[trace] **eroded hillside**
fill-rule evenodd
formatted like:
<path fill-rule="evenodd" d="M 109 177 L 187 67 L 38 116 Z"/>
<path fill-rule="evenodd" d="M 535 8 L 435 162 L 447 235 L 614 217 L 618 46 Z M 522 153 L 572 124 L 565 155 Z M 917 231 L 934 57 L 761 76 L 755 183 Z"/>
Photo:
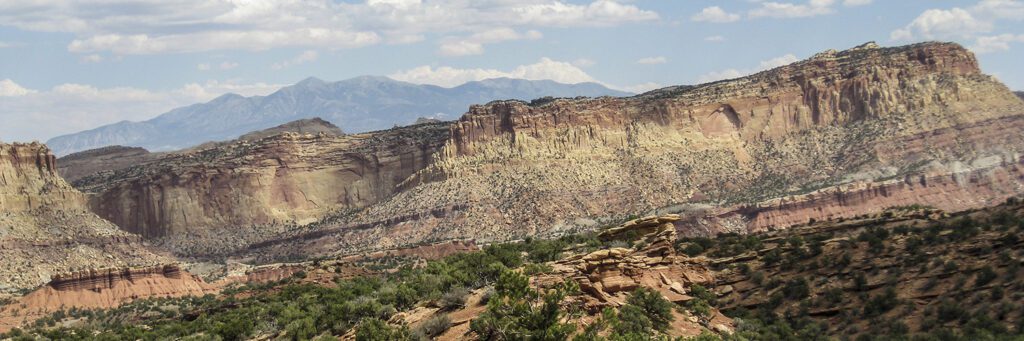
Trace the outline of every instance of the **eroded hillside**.
<path fill-rule="evenodd" d="M 27 144 L 0 144 L 0 265 L 0 295 L 31 288 L 49 282 L 52 276 L 75 270 L 117 266 L 143 266 L 168 261 L 166 257 L 157 255 L 143 244 L 140 237 L 123 231 L 89 211 L 86 196 L 69 185 L 57 175 L 54 156 L 46 146 L 37 143 Z"/>

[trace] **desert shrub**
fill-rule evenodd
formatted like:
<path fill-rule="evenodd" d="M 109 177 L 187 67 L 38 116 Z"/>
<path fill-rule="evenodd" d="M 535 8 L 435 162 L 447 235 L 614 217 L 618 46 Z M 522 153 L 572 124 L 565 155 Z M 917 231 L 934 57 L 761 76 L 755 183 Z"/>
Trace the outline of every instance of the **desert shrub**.
<path fill-rule="evenodd" d="M 877 316 L 885 313 L 899 305 L 900 301 L 894 288 L 888 287 L 883 294 L 874 296 L 866 302 L 863 311 L 864 316 L 869 317 Z"/>
<path fill-rule="evenodd" d="M 640 287 L 633 291 L 627 300 L 627 305 L 638 307 L 651 322 L 653 327 L 657 330 L 661 331 L 665 331 L 673 319 L 672 312 L 673 304 L 665 299 L 660 292 L 644 287 Z"/>
<path fill-rule="evenodd" d="M 986 265 L 977 272 L 975 279 L 975 286 L 979 287 L 987 284 L 991 282 L 999 276 L 992 270 L 991 266 Z"/>
<path fill-rule="evenodd" d="M 531 276 L 550 272 L 553 270 L 552 266 L 547 264 L 542 264 L 532 263 L 526 265 L 523 270 L 524 274 Z"/>
<path fill-rule="evenodd" d="M 784 294 L 787 298 L 797 300 L 805 298 L 809 296 L 810 290 L 808 284 L 806 280 L 802 278 L 796 278 L 787 282 L 785 286 L 782 289 Z"/>
<path fill-rule="evenodd" d="M 466 298 L 469 294 L 469 290 L 464 287 L 453 287 L 438 300 L 438 307 L 444 310 L 455 310 L 464 307 L 466 302 Z"/>
<path fill-rule="evenodd" d="M 409 333 L 407 329 L 403 328 L 398 328 L 390 326 L 385 322 L 379 319 L 373 318 L 368 318 L 363 320 L 357 325 L 355 335 L 356 341 L 383 341 L 404 340 L 409 339 Z"/>
<path fill-rule="evenodd" d="M 451 327 L 452 323 L 450 319 L 447 315 L 439 315 L 430 318 L 423 322 L 417 329 L 424 335 L 432 338 L 440 335 L 446 331 Z"/>
<path fill-rule="evenodd" d="M 495 284 L 495 293 L 488 299 L 487 310 L 470 323 L 470 328 L 480 339 L 493 340 L 518 340 L 522 339 L 545 340 L 564 340 L 576 330 L 573 325 L 560 322 L 564 313 L 559 305 L 566 295 L 578 291 L 578 286 L 574 286 L 575 282 L 569 281 L 544 292 L 539 292 L 529 287 L 528 278 L 513 271 L 505 270 Z"/>

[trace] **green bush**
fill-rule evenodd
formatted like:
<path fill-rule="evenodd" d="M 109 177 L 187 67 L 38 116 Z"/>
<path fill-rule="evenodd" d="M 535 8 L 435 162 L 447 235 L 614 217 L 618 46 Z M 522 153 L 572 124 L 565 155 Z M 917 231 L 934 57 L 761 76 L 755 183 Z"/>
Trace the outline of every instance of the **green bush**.
<path fill-rule="evenodd" d="M 424 321 L 418 328 L 418 330 L 428 337 L 436 337 L 447 331 L 451 327 L 452 323 L 450 319 L 447 315 L 438 315 Z"/>
<path fill-rule="evenodd" d="M 356 327 L 355 339 L 358 341 L 383 341 L 406 340 L 410 339 L 410 334 L 406 328 L 398 328 L 390 326 L 385 322 L 376 318 L 365 318 Z"/>
<path fill-rule="evenodd" d="M 650 321 L 655 329 L 661 331 L 665 331 L 673 320 L 672 312 L 673 304 L 665 299 L 661 293 L 655 290 L 644 287 L 640 287 L 633 291 L 627 299 L 627 305 L 631 305 L 640 308 Z"/>
<path fill-rule="evenodd" d="M 438 306 L 443 310 L 455 310 L 464 307 L 466 302 L 466 298 L 469 294 L 469 290 L 463 287 L 454 287 L 443 295 L 441 297 L 438 302 Z"/>

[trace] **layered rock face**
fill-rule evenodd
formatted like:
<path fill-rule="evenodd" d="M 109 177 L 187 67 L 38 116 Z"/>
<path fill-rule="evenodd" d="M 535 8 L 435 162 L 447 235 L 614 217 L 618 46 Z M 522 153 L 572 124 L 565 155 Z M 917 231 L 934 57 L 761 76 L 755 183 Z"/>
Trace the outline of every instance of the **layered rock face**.
<path fill-rule="evenodd" d="M 921 174 L 932 175 L 957 173 L 1002 164 L 1013 165 L 1024 144 L 1019 128 L 1024 127 L 1024 103 L 1003 85 L 980 72 L 973 54 L 956 44 L 928 43 L 896 48 L 882 48 L 868 44 L 843 52 L 827 51 L 805 61 L 737 79 L 696 86 L 666 88 L 630 98 L 566 99 L 529 103 L 509 101 L 474 107 L 452 127 L 451 137 L 432 164 L 410 181 L 422 181 L 415 191 L 404 191 L 355 215 L 353 221 L 379 227 L 366 231 L 352 231 L 347 240 L 361 240 L 361 235 L 378 241 L 402 243 L 417 239 L 471 235 L 484 239 L 509 239 L 529 235 L 570 231 L 627 213 L 698 203 L 716 206 L 757 203 L 771 199 L 859 181 L 871 183 Z M 454 211 L 440 218 L 422 213 L 419 220 L 390 223 L 386 218 L 439 209 Z M 967 201 L 980 202 L 1005 198 L 1004 192 L 991 197 L 983 190 Z M 1020 193 L 1021 187 L 1005 188 L 1006 193 Z"/>
<path fill-rule="evenodd" d="M 145 265 L 168 261 L 143 246 L 139 237 L 125 232 L 90 212 L 84 195 L 69 185 L 57 175 L 54 156 L 46 146 L 37 143 L 27 144 L 0 144 L 0 265 L 0 293 L 33 287 L 48 282 L 53 274 L 79 269 L 118 266 Z"/>
<path fill-rule="evenodd" d="M 85 197 L 60 178 L 57 174 L 56 159 L 46 146 L 38 143 L 24 144 L 0 144 L 0 210 L 9 214 L 22 213 L 45 208 L 54 209 L 66 209 L 79 210 L 86 207 Z"/>
<path fill-rule="evenodd" d="M 544 99 L 532 102 L 500 101 L 472 107 L 459 121 L 337 138 L 269 138 L 185 155 L 78 184 L 97 195 L 91 207 L 124 228 L 150 236 L 180 235 L 219 226 L 235 227 L 321 219 L 321 223 L 300 230 L 288 229 L 262 235 L 259 249 L 330 250 L 337 252 L 395 247 L 429 241 L 471 238 L 489 241 L 576 231 L 651 210 L 671 211 L 688 203 L 720 207 L 771 205 L 772 199 L 803 194 L 839 185 L 873 187 L 897 179 L 925 178 L 1005 167 L 1011 169 L 989 170 L 1011 180 L 1024 143 L 1024 103 L 1006 87 L 980 71 L 972 53 L 955 44 L 929 43 L 891 48 L 867 44 L 843 52 L 827 51 L 806 60 L 747 77 L 701 85 L 671 87 L 628 98 Z M 1024 190 L 1016 186 L 996 191 L 955 191 L 946 185 L 925 196 L 906 195 L 904 200 L 947 200 L 951 209 L 970 207 L 946 198 L 964 194 L 963 203 L 989 202 Z M 725 218 L 731 225 L 714 229 L 753 230 L 804 219 L 768 219 L 748 214 Z M 874 206 L 837 207 L 844 214 L 860 214 Z M 971 187 L 971 182 L 956 182 L 959 187 Z"/>
<path fill-rule="evenodd" d="M 583 294 L 569 299 L 579 301 L 584 309 L 591 314 L 599 314 L 604 308 L 614 308 L 626 304 L 628 296 L 637 288 L 644 287 L 655 290 L 667 299 L 675 303 L 684 304 L 694 298 L 689 295 L 693 285 L 711 286 L 716 283 L 715 273 L 704 258 L 692 258 L 677 254 L 674 247 L 676 240 L 676 228 L 674 223 L 681 219 L 675 215 L 664 215 L 632 220 L 602 232 L 598 237 L 606 241 L 632 242 L 635 246 L 605 249 L 586 254 L 574 256 L 553 263 L 551 272 L 537 276 L 533 281 L 543 287 L 569 280 L 577 282 Z M 731 333 L 734 328 L 734 322 L 714 309 L 709 316 L 700 317 L 687 313 L 676 317 L 670 332 L 671 336 L 693 336 L 705 330 L 712 330 L 718 333 Z"/>
<path fill-rule="evenodd" d="M 112 268 L 74 272 L 55 276 L 49 284 L 22 297 L 12 304 L 0 308 L 0 332 L 31 321 L 52 312 L 74 308 L 113 308 L 133 300 L 155 297 L 164 297 L 199 296 L 215 292 L 216 288 L 204 282 L 199 278 L 186 272 L 174 264 L 139 268 Z"/>
<path fill-rule="evenodd" d="M 378 133 L 341 136 L 286 133 L 252 141 L 241 140 L 204 149 L 172 154 L 147 164 L 94 175 L 76 182 L 77 187 L 94 194 L 90 203 L 95 212 L 125 229 L 151 238 L 192 233 L 207 235 L 211 229 L 229 227 L 247 227 L 267 225 L 278 226 L 310 223 L 329 214 L 362 208 L 391 195 L 400 183 L 417 171 L 424 168 L 430 157 L 441 146 L 448 132 L 446 126 L 434 124 Z"/>

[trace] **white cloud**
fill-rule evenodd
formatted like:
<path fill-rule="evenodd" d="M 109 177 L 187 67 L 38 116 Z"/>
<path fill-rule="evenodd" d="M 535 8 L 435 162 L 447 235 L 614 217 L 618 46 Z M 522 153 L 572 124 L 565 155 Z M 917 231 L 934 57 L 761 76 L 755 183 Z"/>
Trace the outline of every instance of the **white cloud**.
<path fill-rule="evenodd" d="M 75 38 L 68 46 L 69 52 L 92 53 L 107 51 L 117 54 L 175 53 L 220 50 L 262 50 L 281 47 L 328 49 L 351 48 L 380 43 L 405 43 L 421 41 L 429 34 L 465 35 L 497 27 L 506 27 L 527 31 L 536 27 L 576 27 L 611 26 L 659 19 L 658 13 L 628 3 L 612 0 L 594 0 L 580 4 L 560 0 L 424 1 L 381 1 L 349 2 L 320 0 L 298 1 L 224 0 L 218 1 L 196 0 L 134 1 L 128 6 L 117 1 L 86 1 L 49 0 L 6 2 L 0 6 L 0 25 L 30 31 L 71 33 Z"/>
<path fill-rule="evenodd" d="M 102 62 L 104 58 L 101 55 L 97 54 L 91 54 L 83 56 L 82 55 L 81 59 L 83 62 L 92 63 L 97 63 Z"/>
<path fill-rule="evenodd" d="M 731 79 L 741 77 L 750 73 L 745 72 L 735 69 L 727 69 L 725 70 L 717 71 L 713 71 L 702 75 L 698 77 L 698 83 L 707 83 L 725 79 Z"/>
<path fill-rule="evenodd" d="M 799 61 L 799 58 L 792 54 L 787 54 L 782 56 L 759 62 L 758 71 L 770 69 L 786 65 Z"/>
<path fill-rule="evenodd" d="M 559 27 L 582 26 L 610 26 L 628 22 L 656 20 L 660 16 L 655 12 L 641 9 L 635 6 L 622 4 L 611 0 L 596 0 L 587 5 L 566 4 L 560 1 L 535 1 L 531 4 L 510 8 L 513 18 L 522 24 L 528 24 Z M 516 1 L 509 1 L 510 4 Z"/>
<path fill-rule="evenodd" d="M 322 46 L 332 48 L 351 48 L 375 44 L 381 40 L 374 32 L 350 32 L 317 28 L 286 31 L 218 31 L 184 34 L 172 34 L 152 37 L 145 34 L 130 35 L 110 34 L 93 36 L 87 39 L 75 39 L 67 46 L 70 52 L 83 53 L 109 51 L 119 54 L 148 54 L 192 52 L 227 49 L 258 51 L 276 47 L 309 47 Z"/>
<path fill-rule="evenodd" d="M 738 21 L 740 18 L 740 14 L 729 13 L 717 6 L 705 7 L 701 12 L 691 16 L 691 20 L 699 22 L 726 23 Z"/>
<path fill-rule="evenodd" d="M 180 88 L 164 91 L 155 91 L 129 87 L 100 88 L 86 84 L 64 83 L 44 91 L 25 89 L 9 79 L 0 80 L 0 96 L 11 96 L 0 102 L 0 121 L 4 122 L 0 127 L 0 137 L 8 141 L 18 141 L 45 140 L 54 136 L 81 131 L 124 120 L 145 120 L 178 107 L 209 100 L 228 92 L 232 92 L 247 96 L 269 94 L 282 86 L 262 83 L 248 84 L 214 81 L 186 84 Z"/>
<path fill-rule="evenodd" d="M 438 53 L 445 56 L 462 56 L 483 54 L 484 51 L 483 44 L 465 41 L 455 41 L 442 43 L 439 48 Z"/>
<path fill-rule="evenodd" d="M 511 28 L 503 27 L 499 27 L 476 33 L 470 36 L 462 38 L 450 37 L 443 40 L 439 48 L 438 53 L 445 56 L 455 56 L 478 55 L 484 53 L 484 44 L 496 43 L 506 41 L 527 39 L 534 40 L 542 38 L 544 34 L 535 30 L 530 30 L 524 33 L 520 33 Z"/>
<path fill-rule="evenodd" d="M 851 7 L 861 6 L 868 5 L 874 2 L 872 1 L 874 0 L 844 0 L 843 3 L 844 6 Z"/>
<path fill-rule="evenodd" d="M 319 58 L 318 52 L 313 50 L 306 50 L 297 56 L 291 59 L 274 64 L 270 67 L 275 70 L 278 70 L 315 61 Z"/>
<path fill-rule="evenodd" d="M 650 65 L 659 64 L 663 64 L 667 62 L 667 58 L 663 56 L 657 56 L 655 57 L 647 57 L 639 59 L 635 62 L 638 64 Z"/>
<path fill-rule="evenodd" d="M 983 0 L 969 10 L 978 16 L 983 18 L 1017 20 L 1024 20 L 1024 2 L 1016 0 Z"/>
<path fill-rule="evenodd" d="M 590 59 L 584 58 L 580 58 L 573 61 L 572 64 L 579 67 L 584 68 L 590 67 L 595 65 L 598 63 L 597 62 Z"/>
<path fill-rule="evenodd" d="M 715 35 L 711 36 L 708 36 L 704 38 L 705 41 L 712 42 L 720 42 L 725 41 L 725 38 L 723 36 L 719 35 Z"/>
<path fill-rule="evenodd" d="M 652 82 L 648 82 L 646 83 L 636 84 L 634 85 L 623 87 L 622 90 L 638 94 L 657 89 L 664 87 L 664 86 L 658 83 Z"/>
<path fill-rule="evenodd" d="M 547 58 L 543 58 L 537 63 L 519 66 L 514 69 L 506 71 L 494 69 L 483 69 L 479 68 L 463 69 L 446 66 L 436 67 L 422 66 L 394 73 L 388 77 L 398 80 L 421 84 L 430 84 L 448 87 L 456 86 L 466 82 L 503 77 L 536 80 L 551 80 L 562 83 L 572 84 L 584 82 L 596 82 L 596 80 L 581 69 L 571 63 L 558 61 Z"/>
<path fill-rule="evenodd" d="M 762 61 L 761 60 L 756 68 L 739 70 L 741 69 L 729 69 L 707 73 L 698 77 L 698 83 L 706 83 L 726 79 L 731 79 L 740 77 L 762 71 L 767 70 L 786 65 L 799 61 L 799 60 L 794 54 L 787 54 L 782 56 Z"/>
<path fill-rule="evenodd" d="M 221 70 L 229 70 L 237 67 L 239 64 L 235 62 L 225 61 L 216 66 Z M 201 71 L 209 71 L 214 67 L 209 63 L 201 63 L 197 65 L 197 69 Z"/>
<path fill-rule="evenodd" d="M 11 97 L 22 96 L 37 92 L 35 90 L 27 89 L 16 83 L 10 79 L 4 79 L 0 81 L 0 97 Z"/>
<path fill-rule="evenodd" d="M 1005 20 L 1017 21 L 1024 20 L 1024 2 L 1016 0 L 982 0 L 972 7 L 964 8 L 955 7 L 950 9 L 929 9 L 923 12 L 911 22 L 902 28 L 893 31 L 890 35 L 890 39 L 900 41 L 933 40 L 944 40 L 973 41 L 973 49 L 980 53 L 985 53 L 1009 49 L 1009 43 L 1014 41 L 1005 34 L 993 35 L 986 35 L 996 30 L 997 22 Z"/>
<path fill-rule="evenodd" d="M 939 39 L 964 39 L 969 38 L 979 33 L 990 32 L 993 28 L 993 23 L 986 21 L 978 20 L 969 11 L 959 8 L 954 8 L 949 10 L 931 9 L 925 11 L 904 28 L 893 31 L 889 36 L 892 40 Z"/>
<path fill-rule="evenodd" d="M 806 3 L 802 4 L 771 2 L 761 2 L 760 7 L 753 9 L 748 12 L 748 16 L 752 18 L 766 17 L 773 18 L 797 18 L 810 17 L 831 14 L 836 11 L 831 7 L 835 4 L 835 0 L 810 0 Z"/>
<path fill-rule="evenodd" d="M 1010 50 L 1010 43 L 1019 43 L 1024 42 L 1024 34 L 1017 35 L 1011 34 L 1000 34 L 1002 35 L 977 37 L 975 44 L 971 46 L 971 50 L 977 53 L 982 54 Z"/>

